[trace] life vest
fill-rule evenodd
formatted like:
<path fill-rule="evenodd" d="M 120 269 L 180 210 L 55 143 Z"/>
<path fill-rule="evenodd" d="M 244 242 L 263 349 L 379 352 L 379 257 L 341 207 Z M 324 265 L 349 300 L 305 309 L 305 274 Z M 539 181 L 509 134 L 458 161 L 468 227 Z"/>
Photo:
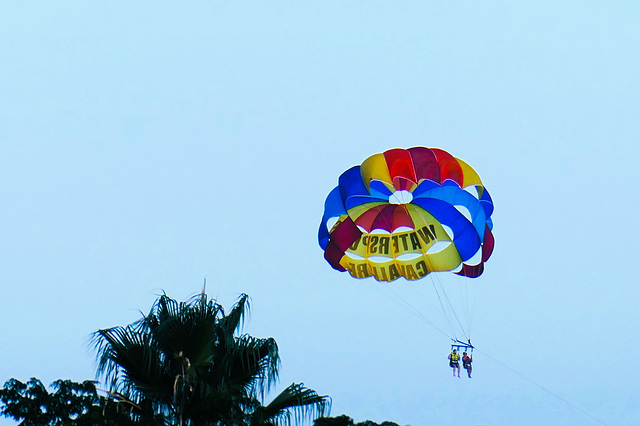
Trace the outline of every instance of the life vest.
<path fill-rule="evenodd" d="M 450 363 L 457 363 L 459 360 L 459 355 L 456 353 L 451 353 Z"/>

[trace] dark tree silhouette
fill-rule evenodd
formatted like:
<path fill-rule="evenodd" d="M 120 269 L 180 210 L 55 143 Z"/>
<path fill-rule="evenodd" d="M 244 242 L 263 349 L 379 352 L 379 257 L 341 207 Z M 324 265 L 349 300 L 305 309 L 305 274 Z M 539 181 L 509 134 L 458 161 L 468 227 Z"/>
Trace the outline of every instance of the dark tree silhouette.
<path fill-rule="evenodd" d="M 313 422 L 314 426 L 401 426 L 396 423 L 387 421 L 385 421 L 379 424 L 369 420 L 362 421 L 364 422 L 355 423 L 353 419 L 346 415 L 342 415 L 337 417 L 320 417 Z"/>
<path fill-rule="evenodd" d="M 137 420 L 152 423 L 159 415 L 171 424 L 186 425 L 266 425 L 287 424 L 304 418 L 313 419 L 329 411 L 330 399 L 295 382 L 264 406 L 264 397 L 277 380 L 279 363 L 278 346 L 273 338 L 259 338 L 238 334 L 249 306 L 248 296 L 243 294 L 229 313 L 203 292 L 187 302 L 179 302 L 165 295 L 158 298 L 148 315 L 133 324 L 100 330 L 93 335 L 98 357 L 98 375 L 104 378 L 111 393 L 120 401 L 130 403 Z"/>
<path fill-rule="evenodd" d="M 8 380 L 0 391 L 0 413 L 6 417 L 12 418 L 24 426 L 69 426 L 120 425 L 124 426 L 134 424 L 130 417 L 127 407 L 120 406 L 111 399 L 98 395 L 94 381 L 86 381 L 79 383 L 68 380 L 58 380 L 52 383 L 53 392 L 49 392 L 38 379 L 32 378 L 26 383 L 13 379 Z"/>

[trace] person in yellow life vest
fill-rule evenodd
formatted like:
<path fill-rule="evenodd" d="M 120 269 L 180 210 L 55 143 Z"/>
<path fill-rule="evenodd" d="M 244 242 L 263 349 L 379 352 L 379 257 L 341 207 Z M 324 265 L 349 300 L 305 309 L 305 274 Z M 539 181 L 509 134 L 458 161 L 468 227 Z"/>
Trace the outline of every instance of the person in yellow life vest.
<path fill-rule="evenodd" d="M 462 357 L 463 367 L 463 368 L 467 370 L 468 377 L 471 378 L 472 366 L 473 358 L 466 353 L 468 352 L 464 352 Z"/>
<path fill-rule="evenodd" d="M 455 378 L 456 374 L 456 369 L 457 371 L 457 376 L 460 377 L 460 367 L 459 363 L 460 357 L 458 353 L 457 354 L 457 349 L 453 349 L 453 350 L 448 356 L 450 368 L 451 366 L 453 370 L 453 375 Z"/>

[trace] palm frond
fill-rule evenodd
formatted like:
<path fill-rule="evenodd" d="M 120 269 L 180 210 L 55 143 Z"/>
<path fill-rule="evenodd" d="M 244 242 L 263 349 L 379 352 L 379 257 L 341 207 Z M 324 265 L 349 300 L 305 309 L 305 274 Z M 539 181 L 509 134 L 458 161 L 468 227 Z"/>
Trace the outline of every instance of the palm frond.
<path fill-rule="evenodd" d="M 194 368 L 205 366 L 211 362 L 218 334 L 218 324 L 220 312 L 219 306 L 215 304 L 199 305 L 194 306 L 182 304 L 174 315 L 163 315 L 152 331 L 154 338 L 164 353 L 170 358 L 175 358 L 182 354 L 189 359 Z"/>
<path fill-rule="evenodd" d="M 231 336 L 241 328 L 244 324 L 245 315 L 248 315 L 250 311 L 250 300 L 248 294 L 241 294 L 238 300 L 229 313 L 223 316 L 220 320 L 220 326 L 222 330 L 224 330 L 227 336 Z"/>
<path fill-rule="evenodd" d="M 305 419 L 312 419 L 323 416 L 330 412 L 331 401 L 329 397 L 319 395 L 314 390 L 307 388 L 301 383 L 299 384 L 293 383 L 272 400 L 268 405 L 258 408 L 253 414 L 251 420 L 251 425 L 261 425 L 271 423 L 278 425 L 290 425 L 293 419 L 297 424 Z"/>
<path fill-rule="evenodd" d="M 223 366 L 229 374 L 228 379 L 231 384 L 242 386 L 250 395 L 263 397 L 277 380 L 280 362 L 277 344 L 273 338 L 262 339 L 253 337 L 248 335 L 243 335 L 236 339 L 234 347 L 227 349 L 227 354 L 228 364 Z"/>
<path fill-rule="evenodd" d="M 127 327 L 116 327 L 97 331 L 94 335 L 94 343 L 98 356 L 97 375 L 104 377 L 111 390 L 122 392 L 132 399 L 139 400 L 143 394 L 151 394 L 167 399 L 166 385 L 171 381 L 171 376 L 168 372 L 164 356 L 155 343 L 149 333 L 142 333 L 129 326 Z"/>

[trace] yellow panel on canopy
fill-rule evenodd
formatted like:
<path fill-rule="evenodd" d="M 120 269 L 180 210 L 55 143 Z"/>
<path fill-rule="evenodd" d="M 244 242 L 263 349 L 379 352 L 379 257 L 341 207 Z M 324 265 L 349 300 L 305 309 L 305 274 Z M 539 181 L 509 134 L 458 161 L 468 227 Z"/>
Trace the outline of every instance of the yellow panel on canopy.
<path fill-rule="evenodd" d="M 391 184 L 392 182 L 384 155 L 381 153 L 370 156 L 361 165 L 361 174 L 364 182 L 368 190 L 370 189 L 370 181 L 374 179 Z"/>

